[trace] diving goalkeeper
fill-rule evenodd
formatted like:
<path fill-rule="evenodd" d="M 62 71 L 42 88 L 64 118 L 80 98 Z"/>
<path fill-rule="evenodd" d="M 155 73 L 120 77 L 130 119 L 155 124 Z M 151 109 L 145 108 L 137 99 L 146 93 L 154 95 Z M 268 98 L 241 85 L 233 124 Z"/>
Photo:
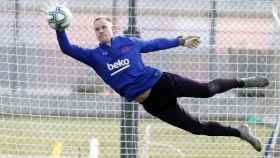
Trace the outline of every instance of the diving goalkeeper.
<path fill-rule="evenodd" d="M 159 38 L 151 40 L 144 40 L 140 38 L 123 36 L 113 36 L 111 20 L 107 17 L 98 17 L 93 22 L 95 34 L 99 42 L 99 46 L 95 48 L 82 48 L 76 45 L 71 44 L 67 37 L 66 32 L 61 28 L 56 30 L 57 39 L 62 52 L 93 68 L 100 77 L 116 92 L 121 96 L 126 98 L 129 101 L 135 101 L 143 105 L 144 109 L 149 113 L 158 118 L 172 125 L 197 135 L 218 136 L 232 136 L 241 138 L 251 144 L 256 151 L 261 151 L 261 141 L 251 133 L 247 125 L 244 124 L 236 128 L 225 126 L 217 122 L 202 122 L 185 111 L 177 102 L 177 98 L 184 97 L 206 98 L 214 96 L 215 94 L 222 93 L 234 88 L 264 87 L 269 84 L 268 78 L 260 77 L 255 77 L 235 79 L 216 79 L 209 82 L 202 83 L 192 79 L 168 72 L 163 72 L 155 68 L 147 66 L 142 62 L 141 54 L 182 46 L 192 49 L 198 47 L 201 41 L 199 37 L 195 36 L 191 36 L 187 37 L 179 36 L 175 38 Z"/>

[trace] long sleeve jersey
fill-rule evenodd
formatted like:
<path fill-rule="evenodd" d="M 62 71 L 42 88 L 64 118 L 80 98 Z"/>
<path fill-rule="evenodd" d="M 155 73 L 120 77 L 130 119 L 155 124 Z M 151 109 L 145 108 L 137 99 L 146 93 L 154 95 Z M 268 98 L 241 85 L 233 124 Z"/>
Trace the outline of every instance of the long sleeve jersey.
<path fill-rule="evenodd" d="M 160 70 L 145 65 L 142 60 L 141 53 L 145 53 L 160 50 L 166 49 L 179 46 L 179 39 L 177 38 L 172 39 L 160 38 L 152 40 L 146 41 L 139 38 L 123 36 L 116 36 L 112 38 L 111 43 L 111 47 L 104 43 L 100 43 L 98 47 L 94 48 L 82 48 L 76 45 L 71 44 L 68 39 L 65 31 L 58 31 L 56 32 L 59 45 L 61 49 L 64 53 L 89 66 L 93 68 L 98 75 L 115 91 L 120 95 L 124 97 L 129 101 L 133 101 L 136 97 L 152 87 L 158 81 L 161 76 Z"/>

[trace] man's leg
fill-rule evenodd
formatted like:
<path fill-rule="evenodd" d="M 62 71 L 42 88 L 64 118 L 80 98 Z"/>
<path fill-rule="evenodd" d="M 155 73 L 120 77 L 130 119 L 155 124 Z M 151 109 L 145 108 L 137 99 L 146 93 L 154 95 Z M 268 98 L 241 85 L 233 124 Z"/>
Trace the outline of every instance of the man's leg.
<path fill-rule="evenodd" d="M 260 151 L 261 151 L 261 143 L 259 139 L 253 135 L 250 132 L 248 127 L 243 125 L 238 128 L 238 129 L 227 126 L 225 126 L 217 122 L 201 122 L 196 118 L 192 117 L 189 113 L 185 112 L 183 108 L 182 108 L 178 105 L 176 100 L 174 100 L 168 103 L 171 104 L 169 103 L 174 103 L 174 104 L 167 106 L 159 106 L 162 107 L 166 107 L 163 109 L 156 109 L 152 107 L 152 106 L 148 104 L 144 105 L 145 110 L 154 116 L 176 127 L 180 128 L 193 134 L 199 135 L 216 136 L 229 136 L 238 137 L 246 141 L 251 144 L 254 148 L 255 150 Z"/>
<path fill-rule="evenodd" d="M 157 109 L 153 108 L 152 109 L 150 105 L 144 105 L 145 110 L 154 116 L 172 125 L 197 135 L 218 136 L 231 136 L 240 137 L 240 133 L 238 129 L 233 128 L 224 126 L 217 122 L 203 122 L 205 123 L 200 122 L 197 118 L 193 117 L 177 104 L 177 102 L 172 101 L 174 104 L 166 106 L 160 106 L 165 108 L 161 109 Z M 171 103 L 170 101 L 169 104 Z"/>
<path fill-rule="evenodd" d="M 182 97 L 186 96 L 193 97 L 208 97 L 217 93 L 223 92 L 232 88 L 242 87 L 246 86 L 244 80 L 228 79 L 220 79 L 214 80 L 209 83 L 200 83 L 196 81 L 186 78 L 182 78 L 181 76 L 169 73 L 164 73 L 163 75 L 156 85 L 152 89 L 150 96 L 143 102 L 141 103 L 147 112 L 172 125 L 194 134 L 200 135 L 217 136 L 231 136 L 238 137 L 250 143 L 255 149 L 259 151 L 261 149 L 260 145 L 261 145 L 260 141 L 255 137 L 245 128 L 239 129 L 234 128 L 225 126 L 217 122 L 206 122 L 202 123 L 197 119 L 193 117 L 177 104 L 177 97 Z"/>
<path fill-rule="evenodd" d="M 187 97 L 206 98 L 211 97 L 215 95 L 215 94 L 222 93 L 234 88 L 239 88 L 258 87 L 264 87 L 268 85 L 269 83 L 267 79 L 263 77 L 255 77 L 236 79 L 216 79 L 209 82 L 199 82 L 185 77 L 181 77 L 181 76 L 175 74 L 167 73 L 169 80 L 173 81 L 173 87 L 175 90 L 174 92 L 176 97 Z"/>

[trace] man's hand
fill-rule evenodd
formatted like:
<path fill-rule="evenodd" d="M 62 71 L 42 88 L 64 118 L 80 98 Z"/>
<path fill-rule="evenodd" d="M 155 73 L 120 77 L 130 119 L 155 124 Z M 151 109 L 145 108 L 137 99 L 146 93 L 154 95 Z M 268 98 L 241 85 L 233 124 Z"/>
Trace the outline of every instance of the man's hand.
<path fill-rule="evenodd" d="M 73 16 L 70 10 L 64 6 L 56 6 L 56 7 L 52 9 L 47 12 L 48 14 L 48 23 L 50 27 L 56 30 L 61 31 L 65 30 L 71 24 Z"/>
<path fill-rule="evenodd" d="M 191 36 L 185 37 L 181 36 L 180 38 L 179 36 L 179 44 L 181 45 L 192 49 L 198 47 L 199 44 L 201 43 L 200 38 L 199 36 Z"/>

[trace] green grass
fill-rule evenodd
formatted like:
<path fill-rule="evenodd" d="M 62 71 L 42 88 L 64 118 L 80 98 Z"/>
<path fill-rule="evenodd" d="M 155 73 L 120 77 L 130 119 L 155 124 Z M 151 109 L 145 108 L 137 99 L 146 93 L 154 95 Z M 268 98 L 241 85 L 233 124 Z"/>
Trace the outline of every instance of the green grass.
<path fill-rule="evenodd" d="M 62 151 L 61 156 L 70 157 L 89 158 L 89 140 L 94 137 L 98 139 L 100 144 L 100 158 L 115 158 L 120 157 L 120 145 L 119 141 L 120 137 L 120 123 L 119 119 L 64 117 L 9 116 L 1 115 L 0 124 L 0 151 L 1 155 L 22 155 L 31 156 L 40 155 L 51 156 L 53 145 L 56 141 L 62 143 Z M 236 138 L 228 137 L 218 137 L 196 136 L 157 120 L 141 120 L 139 123 L 139 148 L 138 152 L 141 156 L 145 145 L 144 136 L 145 127 L 151 125 L 149 142 L 150 142 L 148 150 L 149 158 L 173 158 L 177 157 L 200 158 L 223 158 L 227 157 L 234 158 L 241 158 L 246 157 L 250 158 L 257 157 L 262 157 L 262 153 L 255 152 L 249 144 Z M 270 134 L 271 128 L 260 125 L 258 126 L 252 126 L 257 135 L 262 138 L 262 142 L 266 143 L 266 139 Z"/>

